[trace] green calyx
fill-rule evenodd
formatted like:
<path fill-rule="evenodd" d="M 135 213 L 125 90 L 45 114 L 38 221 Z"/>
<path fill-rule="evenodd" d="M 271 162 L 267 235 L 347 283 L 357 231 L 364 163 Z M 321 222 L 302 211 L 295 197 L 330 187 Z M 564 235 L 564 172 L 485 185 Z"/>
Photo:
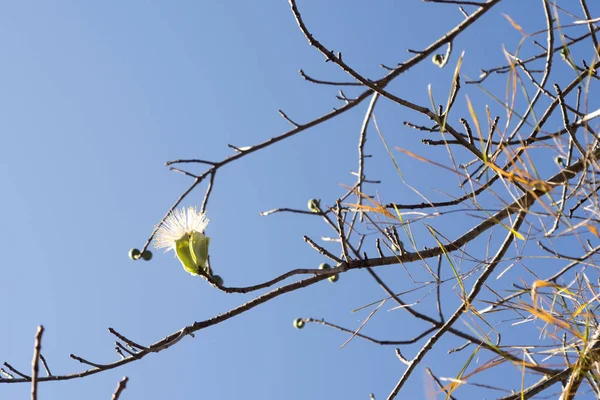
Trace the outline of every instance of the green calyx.
<path fill-rule="evenodd" d="M 140 257 L 140 250 L 136 248 L 131 248 L 129 252 L 129 257 L 133 260 L 138 260 Z"/>
<path fill-rule="evenodd" d="M 392 251 L 402 253 L 404 250 L 404 245 L 402 241 L 400 241 L 396 244 L 397 243 L 392 243 L 391 246 Z"/>
<path fill-rule="evenodd" d="M 444 55 L 442 54 L 435 54 L 432 58 L 432 62 L 440 67 L 442 67 L 444 63 Z"/>
<path fill-rule="evenodd" d="M 210 242 L 210 238 L 198 232 L 193 231 L 190 235 L 185 235 L 175 242 L 175 251 L 185 270 L 193 275 L 200 275 L 201 269 L 208 273 L 207 263 L 208 255 L 208 247 Z"/>
<path fill-rule="evenodd" d="M 325 270 L 333 268 L 328 264 L 327 263 L 323 263 L 319 265 L 319 269 L 321 270 Z M 339 278 L 339 277 L 338 273 L 327 278 L 330 282 L 336 282 Z"/>
<path fill-rule="evenodd" d="M 319 213 L 321 212 L 320 205 L 320 200 L 318 199 L 310 199 L 307 205 L 309 210 L 314 213 Z"/>
<path fill-rule="evenodd" d="M 212 276 L 214 283 L 218 286 L 222 286 L 224 282 L 220 275 L 213 275 L 213 278 Z"/>

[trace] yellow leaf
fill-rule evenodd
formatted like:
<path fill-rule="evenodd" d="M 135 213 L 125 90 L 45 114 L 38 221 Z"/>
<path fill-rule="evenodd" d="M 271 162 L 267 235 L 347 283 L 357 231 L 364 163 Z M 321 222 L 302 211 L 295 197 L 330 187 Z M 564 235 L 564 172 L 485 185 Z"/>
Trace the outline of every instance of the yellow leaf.
<path fill-rule="evenodd" d="M 507 14 L 503 14 L 503 15 L 515 29 L 519 31 L 523 36 L 527 36 L 523 29 L 508 15 Z"/>

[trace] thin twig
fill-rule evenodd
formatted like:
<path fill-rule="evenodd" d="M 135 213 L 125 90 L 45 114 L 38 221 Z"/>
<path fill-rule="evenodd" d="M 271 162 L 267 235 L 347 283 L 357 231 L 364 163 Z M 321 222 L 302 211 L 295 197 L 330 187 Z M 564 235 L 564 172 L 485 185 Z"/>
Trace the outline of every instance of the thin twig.
<path fill-rule="evenodd" d="M 307 236 L 306 235 L 302 238 L 308 243 L 316 250 L 321 254 L 327 257 L 332 260 L 338 264 L 342 264 L 342 260 L 337 257 L 322 247 L 317 244 L 311 239 Z"/>

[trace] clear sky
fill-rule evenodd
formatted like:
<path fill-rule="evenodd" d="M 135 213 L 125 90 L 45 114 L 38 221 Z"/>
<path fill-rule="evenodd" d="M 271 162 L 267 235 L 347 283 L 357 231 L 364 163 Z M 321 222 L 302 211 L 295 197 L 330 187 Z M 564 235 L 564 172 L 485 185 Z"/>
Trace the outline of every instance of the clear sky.
<path fill-rule="evenodd" d="M 196 321 L 203 320 L 250 300 L 253 296 L 225 295 L 184 271 L 174 256 L 155 251 L 152 262 L 132 261 L 126 256 L 130 247 L 141 247 L 169 207 L 192 181 L 164 166 L 165 161 L 183 158 L 220 160 L 234 152 L 226 145 L 245 146 L 261 142 L 290 128 L 276 111 L 281 108 L 293 119 L 303 123 L 341 105 L 335 98 L 338 89 L 310 84 L 299 77 L 298 68 L 319 79 L 350 79 L 313 50 L 302 36 L 285 1 L 226 2 L 190 1 L 63 1 L 41 2 L 4 2 L 0 14 L 0 157 L 1 267 L 0 359 L 29 374 L 35 330 L 40 323 L 46 328 L 41 349 L 55 375 L 87 369 L 69 358 L 70 352 L 98 363 L 115 361 L 114 338 L 106 330 L 110 326 L 140 343 L 150 344 Z M 343 275 L 337 284 L 326 282 L 282 297 L 220 325 L 202 331 L 167 350 L 121 368 L 80 380 L 41 384 L 40 399 L 108 399 L 122 376 L 131 378 L 122 399 L 227 399 L 250 398 L 295 399 L 367 399 L 371 392 L 384 399 L 404 369 L 392 349 L 355 340 L 340 350 L 349 335 L 312 325 L 299 332 L 291 324 L 296 317 L 319 317 L 355 329 L 372 310 L 352 311 L 385 295 L 362 270 Z M 303 234 L 316 239 L 333 233 L 318 217 L 283 214 L 260 217 L 259 212 L 278 207 L 305 208 L 308 198 L 318 197 L 330 205 L 355 179 L 358 136 L 367 102 L 344 116 L 220 169 L 208 209 L 211 263 L 229 286 L 257 284 L 294 268 L 315 268 L 325 260 L 302 241 Z M 457 8 L 412 1 L 334 2 L 298 1 L 310 29 L 361 73 L 376 79 L 385 73 L 378 64 L 394 65 L 409 58 L 406 48 L 422 49 L 464 18 Z M 456 41 L 451 67 L 442 71 L 430 63 L 399 78 L 391 89 L 417 103 L 429 106 L 428 83 L 445 100 L 457 55 L 466 48 L 464 74 L 476 77 L 481 69 L 502 63 L 501 44 L 514 49 L 520 37 L 501 14 L 506 12 L 528 32 L 543 28 L 543 19 L 529 20 L 528 13 L 540 14 L 540 2 L 506 2 L 497 7 L 470 32 Z M 374 131 L 367 142 L 368 178 L 384 180 L 386 201 L 415 200 L 415 194 L 402 186 Z M 390 145 L 419 149 L 420 135 L 402 125 L 407 113 L 383 100 L 377 118 Z M 368 325 L 365 331 L 383 339 L 408 339 L 418 330 L 403 312 L 387 311 Z M 434 196 L 457 182 L 437 181 L 408 158 L 399 157 L 400 167 L 417 185 L 431 179 L 424 194 Z M 447 340 L 425 360 L 441 374 L 453 377 L 468 355 L 458 355 L 451 365 L 444 351 L 462 342 Z M 27 384 L 0 384 L 0 399 L 26 399 L 31 388 Z M 401 398 L 424 398 L 429 383 L 421 370 Z M 385 274 L 399 292 L 412 287 L 400 266 Z M 201 205 L 204 185 L 185 200 L 184 205 Z M 456 220 L 452 225 L 440 225 L 450 236 L 469 225 Z M 479 92 L 478 112 L 493 101 Z M 499 29 L 504 33 L 484 42 L 480 35 Z M 447 157 L 444 149 L 433 149 L 429 156 Z"/>

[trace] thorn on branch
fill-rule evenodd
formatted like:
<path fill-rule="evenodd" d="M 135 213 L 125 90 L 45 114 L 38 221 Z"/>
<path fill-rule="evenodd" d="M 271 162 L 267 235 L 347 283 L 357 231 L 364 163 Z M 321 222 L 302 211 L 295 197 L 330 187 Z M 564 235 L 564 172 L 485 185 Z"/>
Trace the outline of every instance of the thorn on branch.
<path fill-rule="evenodd" d="M 131 350 L 126 347 L 118 341 L 115 341 L 115 345 L 118 347 L 123 351 L 124 351 L 131 356 L 135 356 L 135 353 L 132 351 L 136 351 L 134 349 L 130 347 L 131 349 Z"/>
<path fill-rule="evenodd" d="M 93 367 L 100 369 L 104 368 L 107 366 L 106 365 L 94 363 L 87 360 L 81 357 L 77 356 L 73 354 L 68 355 L 73 359 L 80 362 L 81 363 L 86 364 Z"/>
<path fill-rule="evenodd" d="M 45 359 L 41 353 L 40 354 L 40 361 L 42 362 L 42 366 L 43 366 L 46 372 L 48 377 L 52 376 L 52 375 L 49 368 L 47 363 Z"/>
<path fill-rule="evenodd" d="M 382 258 L 384 257 L 380 244 L 380 238 L 376 238 L 376 247 L 380 258 Z"/>
<path fill-rule="evenodd" d="M 459 352 L 463 350 L 471 344 L 471 342 L 469 341 L 458 347 L 448 350 L 448 354 L 451 354 L 455 352 Z"/>
<path fill-rule="evenodd" d="M 22 378 L 27 380 L 31 380 L 31 377 L 27 375 L 22 373 L 16 369 L 10 364 L 6 362 L 4 362 L 4 365 L 11 371 Z"/>
<path fill-rule="evenodd" d="M 320 216 L 325 214 L 326 213 L 309 211 L 289 208 L 275 208 L 277 209 L 273 209 L 266 211 L 260 212 L 259 215 L 262 216 L 267 216 L 275 213 L 284 212 L 288 212 L 300 214 L 315 215 Z"/>
<path fill-rule="evenodd" d="M 147 351 L 148 349 L 147 347 L 140 345 L 124 336 L 111 327 L 110 328 L 109 326 L 108 331 L 122 341 L 131 346 L 139 349 L 143 351 Z"/>
<path fill-rule="evenodd" d="M 239 153 L 243 153 L 253 148 L 251 147 L 253 146 L 237 147 L 231 144 L 228 144 L 227 146 L 233 149 L 237 152 Z"/>
<path fill-rule="evenodd" d="M 440 140 L 426 139 L 422 139 L 421 142 L 426 145 L 438 146 L 439 145 L 457 144 L 458 142 L 444 139 Z"/>
<path fill-rule="evenodd" d="M 403 356 L 400 349 L 398 348 L 396 348 L 395 351 L 396 355 L 402 363 L 403 363 L 407 366 L 409 366 L 411 363 L 411 361 L 410 361 Z"/>
<path fill-rule="evenodd" d="M 0 373 L 6 377 L 7 380 L 8 379 L 14 379 L 14 376 L 2 368 L 0 368 Z M 4 379 L 6 379 L 5 378 L 1 378 Z"/>
<path fill-rule="evenodd" d="M 170 166 L 172 167 L 169 167 L 169 170 L 180 173 L 187 176 L 197 179 L 199 179 L 199 176 L 196 175 L 184 170 L 174 167 Z"/>
<path fill-rule="evenodd" d="M 177 160 L 167 161 L 164 166 L 169 166 L 173 164 L 180 163 L 200 163 L 215 166 L 217 163 L 210 161 L 198 159 L 179 159 Z"/>
<path fill-rule="evenodd" d="M 317 84 L 327 85 L 338 86 L 361 86 L 363 85 L 357 82 L 338 82 L 328 81 L 318 80 L 313 78 L 309 76 L 301 69 L 300 68 L 299 73 L 302 77 L 303 78 L 308 81 Z"/>
<path fill-rule="evenodd" d="M 300 126 L 302 125 L 298 124 L 289 118 L 282 110 L 278 110 L 279 114 L 287 121 L 295 127 L 297 128 L 302 127 Z"/>
<path fill-rule="evenodd" d="M 358 100 L 357 98 L 349 98 L 344 94 L 342 90 L 340 90 L 338 95 L 336 95 L 336 99 L 341 100 L 346 102 L 346 104 L 349 104 Z"/>
<path fill-rule="evenodd" d="M 127 358 L 122 352 L 120 348 L 117 345 L 115 348 L 116 353 L 122 358 L 120 359 L 123 359 Z"/>
<path fill-rule="evenodd" d="M 547 51 L 547 48 L 536 40 L 533 40 L 533 43 L 539 47 L 545 52 Z"/>
<path fill-rule="evenodd" d="M 472 131 L 469 125 L 467 120 L 461 117 L 460 122 L 464 127 L 468 137 L 469 143 L 470 144 L 474 144 L 474 141 Z"/>
<path fill-rule="evenodd" d="M 334 60 L 335 58 L 334 50 L 333 49 L 330 51 L 326 51 L 326 58 L 325 62 L 329 62 Z M 312 34 L 311 37 L 312 39 Z"/>
<path fill-rule="evenodd" d="M 438 124 L 433 125 L 431 128 L 430 128 L 423 126 L 413 124 L 407 121 L 404 121 L 403 124 L 408 127 L 418 130 L 430 132 L 437 132 L 438 130 Z"/>
<path fill-rule="evenodd" d="M 342 264 L 342 260 L 335 256 L 325 249 L 317 244 L 311 239 L 308 236 L 304 235 L 303 238 L 305 242 L 306 242 L 318 252 L 332 260 L 338 264 Z"/>

